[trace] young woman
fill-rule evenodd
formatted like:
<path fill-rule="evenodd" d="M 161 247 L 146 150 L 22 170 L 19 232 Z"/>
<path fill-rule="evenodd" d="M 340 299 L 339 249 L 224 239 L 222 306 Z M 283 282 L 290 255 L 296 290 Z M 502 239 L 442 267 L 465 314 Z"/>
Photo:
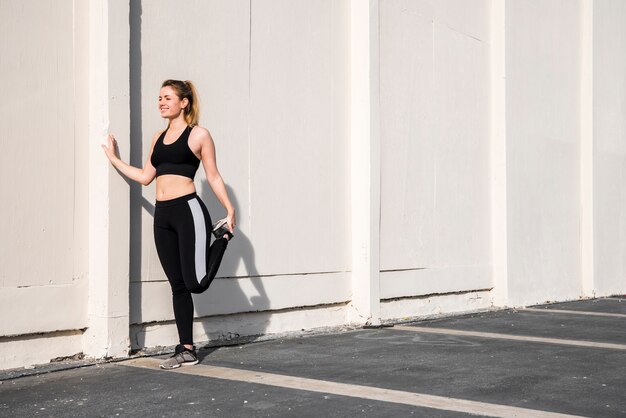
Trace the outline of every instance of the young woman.
<path fill-rule="evenodd" d="M 235 212 L 216 164 L 214 143 L 207 129 L 198 126 L 199 107 L 197 93 L 191 81 L 167 80 L 162 84 L 158 101 L 159 112 L 168 122 L 167 130 L 156 133 L 152 139 L 151 150 L 143 169 L 133 167 L 121 161 L 114 136 L 109 134 L 107 145 L 102 145 L 107 157 L 116 169 L 129 179 L 148 186 L 156 176 L 156 200 L 154 218 L 154 235 L 157 252 L 172 289 L 174 313 L 180 341 L 176 347 L 174 355 L 163 362 L 160 368 L 169 369 L 198 363 L 192 337 L 193 314 L 194 310 L 191 293 L 202 293 L 209 287 L 217 272 L 235 225 Z M 209 185 L 227 212 L 227 216 L 211 227 L 211 219 L 207 208 L 197 195 L 193 180 L 201 161 L 204 168 Z M 209 247 L 211 231 L 216 236 L 215 242 Z"/>

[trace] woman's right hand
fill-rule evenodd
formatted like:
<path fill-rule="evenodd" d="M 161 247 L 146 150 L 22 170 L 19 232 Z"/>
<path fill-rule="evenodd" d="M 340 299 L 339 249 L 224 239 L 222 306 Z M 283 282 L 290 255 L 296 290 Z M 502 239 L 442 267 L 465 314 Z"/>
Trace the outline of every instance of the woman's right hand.
<path fill-rule="evenodd" d="M 108 134 L 108 144 L 106 145 L 103 144 L 101 145 L 106 155 L 109 159 L 111 162 L 115 159 L 119 159 L 119 150 L 115 138 L 112 134 Z"/>

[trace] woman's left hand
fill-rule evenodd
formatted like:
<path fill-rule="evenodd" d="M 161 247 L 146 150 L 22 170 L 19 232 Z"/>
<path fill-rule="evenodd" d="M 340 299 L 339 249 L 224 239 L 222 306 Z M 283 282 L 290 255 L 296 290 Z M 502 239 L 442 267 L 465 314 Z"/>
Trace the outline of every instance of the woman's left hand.
<path fill-rule="evenodd" d="M 230 213 L 228 213 L 226 217 L 226 221 L 228 225 L 230 232 L 233 233 L 233 231 L 236 225 L 236 217 L 234 212 Z"/>

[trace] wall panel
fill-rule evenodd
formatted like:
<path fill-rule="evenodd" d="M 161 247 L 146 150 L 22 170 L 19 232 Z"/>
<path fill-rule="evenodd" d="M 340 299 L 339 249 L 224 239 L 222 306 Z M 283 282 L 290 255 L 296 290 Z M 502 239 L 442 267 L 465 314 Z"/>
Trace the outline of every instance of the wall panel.
<path fill-rule="evenodd" d="M 348 162 L 348 86 L 347 81 L 348 61 L 348 18 L 346 2 L 326 0 L 317 2 L 284 0 L 273 0 L 253 4 L 251 24 L 250 139 L 250 237 L 254 244 L 258 270 L 262 274 L 324 272 L 349 270 L 349 255 L 348 180 L 346 174 Z"/>
<path fill-rule="evenodd" d="M 594 193 L 595 290 L 597 295 L 626 294 L 626 115 L 626 58 L 622 52 L 626 50 L 626 28 L 623 23 L 626 19 L 626 3 L 619 0 L 609 0 L 593 2 L 593 83 Z"/>
<path fill-rule="evenodd" d="M 328 274 L 314 274 L 301 276 L 291 275 L 272 277 L 264 277 L 216 279 L 208 292 L 198 295 L 194 295 L 195 317 L 262 311 L 279 310 L 342 303 L 350 300 L 349 273 L 332 273 Z M 133 305 L 130 320 L 132 324 L 172 320 L 173 316 L 170 288 L 168 282 L 131 283 L 131 298 L 138 293 L 142 293 L 141 305 Z M 284 290 L 298 288 L 297 293 Z M 319 295 L 319 289 L 324 289 L 323 295 Z"/>
<path fill-rule="evenodd" d="M 488 3 L 479 1 L 470 2 L 381 1 L 381 271 L 381 295 L 407 295 L 450 290 L 449 283 L 438 287 L 436 277 L 452 270 L 463 276 L 479 276 L 471 281 L 478 288 L 489 288 L 491 284 L 490 264 L 489 123 L 489 74 Z M 414 270 L 414 273 L 396 274 L 395 270 Z M 466 288 L 460 280 L 457 289 Z"/>
<path fill-rule="evenodd" d="M 197 83 L 201 101 L 201 124 L 210 130 L 216 144 L 218 165 L 237 211 L 236 237 L 230 245 L 217 276 L 231 280 L 224 290 L 219 279 L 209 293 L 220 302 L 216 304 L 204 298 L 197 299 L 198 315 L 202 316 L 258 309 L 256 305 L 240 302 L 250 296 L 242 283 L 255 282 L 261 294 L 279 284 L 285 289 L 301 287 L 301 273 L 315 273 L 306 277 L 307 304 L 326 303 L 328 289 L 318 274 L 337 272 L 333 286 L 345 289 L 349 279 L 345 273 L 349 268 L 348 176 L 347 63 L 347 6 L 345 2 L 327 0 L 313 3 L 284 1 L 252 2 L 191 1 L 183 8 L 176 2 L 142 2 L 131 10 L 131 68 L 135 75 L 131 80 L 131 93 L 137 102 L 131 117 L 135 126 L 133 144 L 135 164 L 143 164 L 149 153 L 151 135 L 165 126 L 155 109 L 160 83 L 166 78 L 191 79 Z M 154 320 L 156 311 L 160 320 L 171 320 L 171 295 L 153 243 L 152 221 L 155 188 L 152 184 L 145 189 L 134 188 L 131 215 L 131 300 L 132 322 Z M 214 221 L 226 215 L 211 191 L 200 168 L 196 181 L 196 188 L 208 207 Z M 274 293 L 261 309 L 281 309 L 304 304 L 298 297 L 290 301 Z M 163 292 L 162 297 L 154 298 L 156 288 Z M 340 291 L 342 302 L 349 297 Z"/>
<path fill-rule="evenodd" d="M 183 8 L 180 3 L 163 1 L 153 2 L 142 1 L 133 11 L 135 15 L 131 22 L 131 59 L 139 76 L 132 80 L 131 95 L 138 96 L 139 105 L 130 113 L 135 127 L 133 140 L 135 153 L 131 158 L 139 165 L 148 159 L 152 136 L 166 127 L 157 110 L 157 101 L 161 84 L 166 79 L 192 80 L 196 84 L 200 98 L 200 125 L 209 129 L 215 142 L 218 166 L 238 213 L 238 239 L 233 242 L 220 272 L 222 276 L 246 275 L 246 264 L 240 259 L 232 259 L 231 255 L 244 253 L 248 258 L 254 255 L 248 237 L 249 221 L 248 121 L 249 117 L 249 28 L 250 18 L 249 1 L 188 1 Z M 155 195 L 155 182 L 149 186 L 132 190 L 134 195 L 131 222 L 142 225 L 131 231 L 132 280 L 164 280 L 165 276 L 160 265 L 153 241 L 152 225 Z M 210 190 L 201 165 L 196 178 L 196 189 L 207 205 L 213 219 L 217 220 L 225 215 L 223 209 Z"/>
<path fill-rule="evenodd" d="M 578 1 L 548 1 L 516 2 L 507 3 L 506 16 L 506 85 L 507 167 L 509 282 L 510 300 L 514 305 L 577 297 L 581 294 L 580 199 L 580 46 L 580 5 Z"/>
<path fill-rule="evenodd" d="M 0 109 L 6 121 L 0 127 L 0 195 L 3 201 L 0 219 L 0 296 L 3 322 L 0 326 L 0 335 L 21 334 L 79 328 L 85 326 L 88 238 L 86 121 L 76 119 L 85 116 L 86 98 L 85 40 L 86 26 L 81 23 L 74 25 L 74 1 L 49 1 L 40 0 L 26 2 L 0 1 L 0 48 L 2 55 L 0 62 L 0 75 L 5 82 L 3 88 L 4 97 Z"/>

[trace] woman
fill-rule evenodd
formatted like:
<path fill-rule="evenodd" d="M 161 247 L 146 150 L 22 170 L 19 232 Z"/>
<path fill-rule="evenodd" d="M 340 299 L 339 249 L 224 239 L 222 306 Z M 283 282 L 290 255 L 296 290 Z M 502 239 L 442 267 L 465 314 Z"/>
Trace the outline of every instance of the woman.
<path fill-rule="evenodd" d="M 207 129 L 198 126 L 199 107 L 197 93 L 191 81 L 167 80 L 162 85 L 158 101 L 159 112 L 168 122 L 167 130 L 156 133 L 152 139 L 151 150 L 143 169 L 133 167 L 121 161 L 114 136 L 109 134 L 107 145 L 102 145 L 107 157 L 116 169 L 129 179 L 148 186 L 156 176 L 156 200 L 154 218 L 154 235 L 158 256 L 172 288 L 174 314 L 180 341 L 173 356 L 161 363 L 161 368 L 166 369 L 178 368 L 182 365 L 192 365 L 198 362 L 192 336 L 193 315 L 194 309 L 191 293 L 202 293 L 208 288 L 216 274 L 235 225 L 235 212 L 216 164 L 214 143 Z M 202 161 L 208 183 L 227 212 L 227 216 L 213 225 L 212 231 L 216 239 L 209 248 L 211 219 L 207 208 L 197 195 L 193 180 L 200 163 Z"/>

